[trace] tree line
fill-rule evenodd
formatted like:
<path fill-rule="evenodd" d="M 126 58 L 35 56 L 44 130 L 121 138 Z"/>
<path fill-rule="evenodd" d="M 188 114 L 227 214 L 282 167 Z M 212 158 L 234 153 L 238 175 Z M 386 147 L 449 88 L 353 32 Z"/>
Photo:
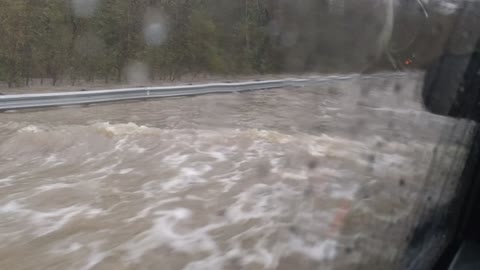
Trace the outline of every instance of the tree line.
<path fill-rule="evenodd" d="M 33 80 L 46 81 L 55 85 L 60 82 L 74 85 L 80 81 L 91 81 L 118 82 L 127 80 L 130 71 L 143 73 L 150 80 L 175 80 L 186 74 L 192 75 L 207 74 L 254 74 L 288 72 L 302 72 L 311 70 L 331 72 L 360 70 L 370 63 L 382 58 L 381 52 L 386 45 L 382 34 L 392 30 L 386 24 L 388 15 L 384 10 L 386 1 L 375 1 L 374 7 L 363 1 L 348 1 L 314 0 L 297 1 L 281 0 L 237 0 L 233 1 L 217 0 L 0 0 L 0 82 L 5 82 L 10 87 L 30 85 Z"/>
<path fill-rule="evenodd" d="M 33 79 L 49 79 L 54 85 L 61 81 L 67 80 L 73 85 L 79 80 L 92 81 L 102 79 L 107 83 L 111 81 L 121 81 L 125 79 L 125 71 L 132 62 L 141 62 L 148 67 L 148 79 L 175 79 L 184 74 L 215 73 L 259 73 L 275 71 L 274 63 L 269 46 L 266 28 L 267 18 L 264 1 L 250 0 L 238 1 L 188 0 L 102 0 L 97 1 L 35 0 L 0 0 L 0 81 L 6 82 L 8 86 L 29 85 Z"/>

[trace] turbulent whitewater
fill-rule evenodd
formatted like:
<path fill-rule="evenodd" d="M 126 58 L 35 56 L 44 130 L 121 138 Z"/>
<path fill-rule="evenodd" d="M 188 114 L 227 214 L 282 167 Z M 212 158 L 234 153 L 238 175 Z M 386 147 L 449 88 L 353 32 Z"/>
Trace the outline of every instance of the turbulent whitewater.
<path fill-rule="evenodd" d="M 454 184 L 461 168 L 452 165 L 462 161 L 471 123 L 432 115 L 424 111 L 419 100 L 420 75 L 410 74 L 400 78 L 376 79 L 357 77 L 347 81 L 326 83 L 308 87 L 222 95 L 211 95 L 140 102 L 0 114 L 0 269 L 348 269 L 358 264 L 394 269 L 405 254 L 411 229 L 421 215 L 419 206 L 428 208 L 431 201 L 441 205 L 447 203 L 453 194 L 443 186 Z M 430 166 L 434 160 L 437 167 L 433 173 Z"/>

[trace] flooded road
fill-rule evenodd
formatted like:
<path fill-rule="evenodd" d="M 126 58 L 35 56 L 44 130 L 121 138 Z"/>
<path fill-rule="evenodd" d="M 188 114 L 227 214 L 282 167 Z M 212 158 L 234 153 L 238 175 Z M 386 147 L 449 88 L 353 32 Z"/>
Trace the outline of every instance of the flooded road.
<path fill-rule="evenodd" d="M 340 269 L 373 269 L 399 269 L 409 244 L 409 235 L 424 213 L 434 206 L 447 204 L 452 196 L 457 181 L 465 153 L 471 123 L 425 113 L 420 103 L 421 75 L 409 74 L 403 77 L 367 79 L 363 77 L 299 88 L 155 100 L 150 101 L 0 114 L 0 269 Z"/>

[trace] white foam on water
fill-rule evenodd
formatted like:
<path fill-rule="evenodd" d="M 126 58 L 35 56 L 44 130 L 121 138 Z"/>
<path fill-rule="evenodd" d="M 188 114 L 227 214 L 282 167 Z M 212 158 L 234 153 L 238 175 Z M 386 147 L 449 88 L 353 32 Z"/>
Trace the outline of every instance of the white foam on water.
<path fill-rule="evenodd" d="M 235 196 L 236 201 L 232 205 L 227 208 L 226 214 L 231 222 L 239 222 L 248 220 L 282 216 L 288 210 L 288 201 L 284 199 L 293 198 L 296 193 L 283 183 L 276 183 L 272 185 L 260 184 L 254 184 L 241 193 Z"/>
<path fill-rule="evenodd" d="M 143 152 L 147 151 L 147 149 L 142 147 L 139 147 L 138 145 L 134 145 L 130 147 L 129 150 L 135 153 L 140 154 L 145 153 Z"/>
<path fill-rule="evenodd" d="M 170 210 L 156 211 L 154 215 L 159 216 L 154 219 L 152 227 L 138 235 L 132 240 L 125 244 L 124 249 L 128 252 L 128 262 L 138 262 L 144 254 L 159 247 L 166 246 L 177 251 L 189 253 L 206 252 L 213 252 L 217 250 L 217 244 L 208 236 L 207 231 L 211 228 L 216 227 L 214 224 L 182 234 L 175 232 L 175 227 L 182 221 L 191 218 L 192 214 L 190 210 L 183 208 L 177 208 Z"/>
<path fill-rule="evenodd" d="M 57 245 L 49 251 L 52 253 L 56 255 L 64 255 L 75 252 L 79 250 L 83 247 L 83 245 L 77 242 L 72 242 L 74 243 L 64 243 L 61 245 Z"/>
<path fill-rule="evenodd" d="M 217 162 L 220 162 L 227 161 L 227 158 L 225 154 L 220 151 L 210 151 L 212 152 L 208 152 L 207 154 L 215 159 L 216 159 Z"/>
<path fill-rule="evenodd" d="M 130 122 L 126 124 L 111 124 L 108 122 L 103 122 L 101 123 L 97 123 L 92 125 L 100 131 L 104 131 L 108 134 L 115 135 L 120 135 L 143 134 L 153 134 L 158 131 L 158 129 L 152 128 L 142 125 L 138 125 L 134 123 Z"/>
<path fill-rule="evenodd" d="M 0 184 L 5 184 L 10 182 L 14 180 L 13 179 L 12 177 L 8 177 L 4 178 L 0 178 Z"/>
<path fill-rule="evenodd" d="M 397 114 L 407 114 L 413 116 L 411 117 L 415 117 L 420 114 L 428 114 L 427 112 L 419 110 L 409 109 L 403 109 L 384 107 L 365 107 L 369 109 L 369 110 L 376 111 L 387 112 L 391 112 Z"/>
<path fill-rule="evenodd" d="M 74 187 L 78 185 L 78 183 L 54 183 L 52 184 L 45 184 L 36 188 L 36 190 L 38 190 L 42 192 L 47 191 L 49 191 L 57 189 L 69 188 Z"/>
<path fill-rule="evenodd" d="M 268 142 L 272 143 L 277 143 L 284 144 L 292 141 L 295 138 L 291 135 L 285 134 L 275 131 L 269 130 L 254 129 L 252 129 L 247 131 L 247 135 L 248 134 L 255 139 L 262 139 Z"/>
<path fill-rule="evenodd" d="M 37 237 L 45 235 L 58 230 L 62 228 L 66 224 L 74 217 L 89 209 L 89 207 L 85 206 L 81 206 L 75 205 L 73 206 L 50 211 L 48 212 L 43 212 L 24 209 L 23 211 L 27 211 L 29 215 L 31 223 L 35 225 L 35 234 Z"/>
<path fill-rule="evenodd" d="M 337 253 L 336 252 L 337 242 L 333 240 L 326 240 L 317 242 L 313 244 L 307 243 L 302 239 L 295 237 L 289 241 L 288 245 L 291 252 L 297 252 L 307 256 L 308 257 L 318 261 L 329 260 L 334 259 Z"/>
<path fill-rule="evenodd" d="M 174 153 L 174 154 L 167 156 L 163 158 L 163 162 L 164 162 L 170 165 L 180 165 L 186 161 L 189 157 L 189 155 L 177 153 Z"/>
<path fill-rule="evenodd" d="M 15 201 L 9 201 L 9 202 L 0 207 L 0 214 L 7 214 L 16 220 L 25 220 L 29 226 L 33 231 L 32 233 L 37 237 L 43 236 L 60 229 L 66 224 L 72 220 L 72 218 L 85 212 L 91 209 L 90 207 L 83 205 L 76 205 L 69 207 L 57 209 L 52 209 L 48 212 L 37 211 L 28 208 L 27 204 L 21 204 Z"/>
<path fill-rule="evenodd" d="M 90 215 L 98 213 L 99 209 L 93 209 L 85 205 L 76 205 L 69 207 L 52 210 L 45 212 L 29 209 L 28 205 L 19 203 L 15 201 L 11 201 L 0 207 L 0 214 L 8 214 L 14 216 L 15 218 L 26 217 L 28 221 L 32 225 L 36 236 L 40 236 L 45 235 L 60 229 L 74 217 L 82 213 L 86 213 Z"/>
<path fill-rule="evenodd" d="M 20 133 L 37 133 L 42 132 L 42 129 L 38 127 L 33 125 L 28 125 L 30 126 L 27 126 L 23 128 L 18 131 Z"/>
<path fill-rule="evenodd" d="M 15 201 L 10 201 L 4 205 L 0 206 L 0 213 L 12 213 L 12 214 L 20 212 L 23 209 L 23 205 L 20 204 Z"/>
<path fill-rule="evenodd" d="M 94 268 L 98 263 L 102 262 L 105 258 L 109 256 L 110 252 L 106 251 L 101 251 L 103 250 L 99 247 L 105 242 L 103 241 L 96 241 L 89 244 L 88 245 L 89 250 L 90 248 L 90 253 L 88 257 L 87 258 L 87 263 L 79 269 L 82 270 L 87 270 L 94 269 Z"/>
<path fill-rule="evenodd" d="M 199 261 L 197 261 L 191 262 L 184 267 L 183 270 L 201 270 L 205 269 L 214 270 L 220 270 L 225 269 L 224 266 L 225 262 L 224 264 L 225 259 L 221 257 L 215 256 L 211 256 L 207 258 Z"/>
<path fill-rule="evenodd" d="M 242 172 L 238 170 L 234 170 L 230 172 L 222 175 L 217 175 L 212 178 L 214 180 L 219 181 L 217 182 L 224 186 L 222 192 L 225 193 L 229 192 L 242 178 L 242 177 L 245 172 Z"/>
<path fill-rule="evenodd" d="M 156 202 L 146 207 L 145 207 L 133 217 L 132 217 L 128 219 L 124 221 L 128 223 L 132 222 L 149 217 L 149 216 L 154 209 L 166 204 L 182 201 L 182 199 L 178 197 L 172 197 L 174 198 L 165 199 L 160 201 L 156 201 Z"/>
<path fill-rule="evenodd" d="M 355 199 L 355 195 L 359 189 L 359 185 L 354 183 L 350 184 L 334 185 L 334 186 L 331 191 L 330 190 L 329 196 L 334 199 L 342 199 L 349 200 L 351 201 Z"/>
<path fill-rule="evenodd" d="M 127 138 L 124 138 L 120 139 L 115 145 L 115 149 L 113 150 L 118 151 L 122 151 L 126 149 L 127 147 Z"/>
<path fill-rule="evenodd" d="M 128 169 L 123 169 L 118 172 L 120 174 L 128 174 L 133 171 L 135 170 L 132 168 L 126 168 Z"/>
<path fill-rule="evenodd" d="M 0 122 L 0 128 L 4 129 L 15 130 L 19 130 L 20 128 L 20 127 L 24 126 L 24 124 L 20 122 L 15 122 L 10 121 L 6 122 Z"/>
<path fill-rule="evenodd" d="M 85 212 L 85 216 L 90 219 L 98 216 L 104 213 L 105 213 L 105 211 L 101 209 L 90 209 L 86 211 Z"/>
<path fill-rule="evenodd" d="M 185 199 L 189 200 L 202 201 L 208 201 L 207 199 L 197 196 L 189 194 L 185 196 Z"/>
<path fill-rule="evenodd" d="M 179 169 L 179 175 L 167 181 L 162 182 L 161 186 L 162 190 L 167 191 L 165 192 L 175 193 L 185 189 L 190 188 L 194 185 L 208 182 L 208 179 L 202 177 L 204 174 L 212 170 L 212 166 L 204 164 L 199 166 L 193 167 L 183 167 Z"/>
<path fill-rule="evenodd" d="M 287 179 L 302 180 L 306 180 L 309 178 L 308 171 L 306 170 L 303 170 L 299 171 L 288 171 L 281 173 L 281 177 Z"/>
<path fill-rule="evenodd" d="M 311 260 L 320 261 L 337 258 L 337 240 L 326 235 L 331 222 L 335 217 L 336 206 L 316 206 L 313 200 L 354 200 L 361 184 L 356 182 L 360 176 L 353 171 L 345 170 L 342 161 L 364 166 L 368 164 L 365 153 L 370 153 L 377 140 L 354 141 L 339 137 L 324 135 L 317 136 L 301 133 L 290 135 L 275 131 L 256 129 L 235 129 L 201 130 L 152 128 L 131 123 L 123 124 L 98 123 L 88 126 L 75 126 L 74 133 L 80 133 L 93 141 L 102 140 L 101 147 L 90 147 L 85 158 L 77 162 L 65 154 L 69 148 L 59 148 L 51 153 L 71 167 L 63 174 L 58 172 L 58 178 L 29 180 L 24 197 L 37 196 L 31 192 L 67 189 L 80 185 L 91 193 L 96 202 L 84 202 L 68 207 L 41 212 L 30 209 L 22 200 L 5 202 L 0 208 L 0 215 L 18 217 L 27 220 L 20 227 L 33 231 L 37 237 L 59 230 L 77 218 L 87 223 L 91 221 L 109 233 L 95 232 L 104 242 L 82 242 L 83 237 L 92 235 L 72 236 L 72 244 L 63 246 L 66 251 L 82 253 L 86 249 L 91 252 L 83 257 L 83 269 L 92 269 L 111 254 L 126 253 L 125 257 L 117 258 L 130 267 L 164 249 L 185 255 L 193 261 L 186 261 L 185 269 L 229 269 L 229 260 L 236 259 L 243 267 L 252 264 L 269 269 L 275 268 L 283 257 L 298 254 Z M 400 154 L 378 154 L 374 172 L 405 162 L 401 154 L 412 150 L 408 145 L 382 140 L 387 150 L 399 148 Z M 303 155 L 320 160 L 316 169 L 309 169 L 303 160 Z M 311 178 L 316 190 L 324 189 L 308 197 L 303 193 Z M 102 227 L 104 218 L 118 221 L 119 227 Z M 297 235 L 288 231 L 292 224 L 306 231 Z M 265 165 L 265 175 L 257 174 L 258 165 Z M 55 128 L 45 132 L 64 136 Z M 288 163 L 289 158 L 298 156 L 301 161 Z M 53 169 L 54 159 L 45 169 Z M 356 208 L 362 211 L 365 206 L 360 203 Z M 39 169 L 37 164 L 33 162 L 32 169 Z M 16 175 L 15 180 L 26 178 Z M 66 126 L 58 129 L 65 130 L 70 127 Z"/>
<path fill-rule="evenodd" d="M 48 164 L 57 165 L 62 164 L 65 162 L 63 161 L 58 161 L 58 159 L 57 155 L 53 154 L 51 154 L 46 158 L 45 159 L 44 165 Z"/>

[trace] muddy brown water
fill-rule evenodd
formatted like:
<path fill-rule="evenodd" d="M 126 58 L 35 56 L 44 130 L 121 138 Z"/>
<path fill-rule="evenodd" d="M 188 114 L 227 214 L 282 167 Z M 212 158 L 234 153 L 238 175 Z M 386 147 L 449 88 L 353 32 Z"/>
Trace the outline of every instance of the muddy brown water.
<path fill-rule="evenodd" d="M 469 122 L 433 115 L 424 111 L 420 103 L 421 74 L 412 73 L 405 76 L 369 79 L 362 77 L 298 88 L 178 98 L 0 114 L 0 269 L 340 269 L 399 269 L 405 255 L 412 229 L 426 211 L 436 205 L 445 205 L 452 198 L 468 143 Z"/>

